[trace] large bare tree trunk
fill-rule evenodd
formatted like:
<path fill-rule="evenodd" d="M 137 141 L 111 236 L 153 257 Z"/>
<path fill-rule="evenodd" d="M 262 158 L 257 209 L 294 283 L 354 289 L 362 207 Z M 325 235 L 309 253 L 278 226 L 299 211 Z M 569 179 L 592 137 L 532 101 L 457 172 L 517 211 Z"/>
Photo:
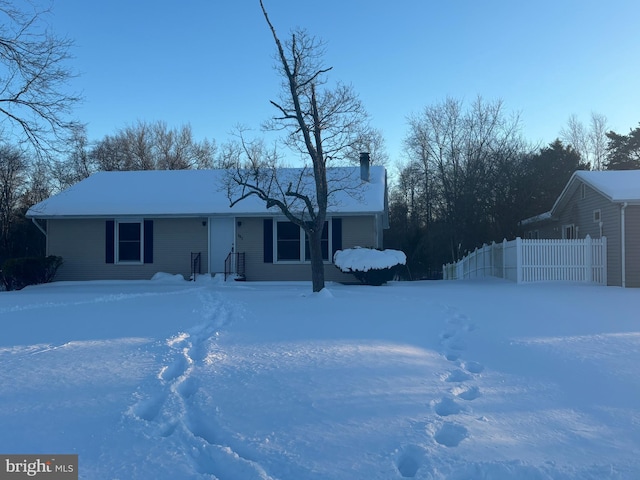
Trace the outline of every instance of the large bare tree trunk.
<path fill-rule="evenodd" d="M 325 287 L 324 272 L 324 263 L 322 255 L 322 247 L 321 243 L 322 233 L 322 226 L 320 229 L 316 228 L 309 236 L 310 257 L 311 263 L 311 268 L 312 286 L 313 292 L 319 292 Z"/>

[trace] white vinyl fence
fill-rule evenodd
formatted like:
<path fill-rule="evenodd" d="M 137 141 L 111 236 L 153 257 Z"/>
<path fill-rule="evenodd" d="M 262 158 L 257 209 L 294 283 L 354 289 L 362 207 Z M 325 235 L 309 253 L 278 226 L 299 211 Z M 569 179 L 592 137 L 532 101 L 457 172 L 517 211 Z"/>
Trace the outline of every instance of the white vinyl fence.
<path fill-rule="evenodd" d="M 606 236 L 595 240 L 588 236 L 584 239 L 561 240 L 543 239 L 525 239 L 517 238 L 509 242 L 493 243 L 477 249 L 459 261 L 443 266 L 443 279 L 448 280 L 478 278 L 489 276 L 504 278 L 519 283 L 528 283 L 550 281 L 586 282 L 607 285 Z"/>

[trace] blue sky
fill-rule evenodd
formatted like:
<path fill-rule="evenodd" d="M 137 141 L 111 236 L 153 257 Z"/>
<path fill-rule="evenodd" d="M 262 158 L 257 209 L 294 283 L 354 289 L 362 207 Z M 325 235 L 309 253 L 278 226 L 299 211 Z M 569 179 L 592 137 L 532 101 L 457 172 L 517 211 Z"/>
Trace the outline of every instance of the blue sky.
<path fill-rule="evenodd" d="M 606 115 L 610 129 L 625 134 L 640 123 L 640 35 L 637 24 L 640 13 L 638 0 L 566 0 L 523 2 L 508 0 L 388 1 L 372 0 L 264 0 L 272 20 L 282 39 L 294 27 L 302 27 L 327 42 L 326 65 L 334 67 L 330 79 L 351 83 L 371 115 L 372 124 L 383 132 L 392 162 L 401 158 L 402 141 L 408 132 L 406 117 L 449 96 L 471 102 L 478 94 L 487 100 L 501 99 L 508 111 L 520 113 L 524 137 L 533 142 L 550 143 L 574 113 L 586 124 L 592 111 Z M 86 98 L 76 111 L 79 120 L 88 124 L 89 140 L 96 140 L 138 120 L 167 122 L 170 127 L 190 123 L 197 139 L 209 138 L 224 143 L 237 123 L 256 129 L 275 112 L 269 101 L 278 97 L 280 81 L 274 69 L 274 45 L 256 0 L 112 0 L 92 3 L 85 0 L 55 0 L 49 23 L 54 31 L 76 41 L 70 66 L 79 73 L 72 86 Z"/>

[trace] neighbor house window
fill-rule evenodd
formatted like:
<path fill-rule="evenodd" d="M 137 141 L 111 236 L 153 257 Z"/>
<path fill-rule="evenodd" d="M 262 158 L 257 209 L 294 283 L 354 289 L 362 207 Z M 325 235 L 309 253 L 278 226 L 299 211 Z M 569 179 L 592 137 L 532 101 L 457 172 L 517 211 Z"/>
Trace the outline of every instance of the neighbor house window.
<path fill-rule="evenodd" d="M 116 231 L 116 242 L 117 250 L 116 254 L 117 262 L 122 263 L 142 263 L 143 230 L 141 221 L 118 221 Z"/>
<path fill-rule="evenodd" d="M 310 250 L 308 238 L 303 229 L 294 223 L 286 221 L 276 221 L 274 234 L 275 238 L 275 257 L 278 262 L 295 262 L 310 261 Z M 322 256 L 324 261 L 329 261 L 330 241 L 329 222 L 325 222 L 322 234 L 321 244 L 322 250 Z"/>
<path fill-rule="evenodd" d="M 576 239 L 577 235 L 576 228 L 574 224 L 570 224 L 568 225 L 563 225 L 563 239 Z"/>
<path fill-rule="evenodd" d="M 599 209 L 597 209 L 593 211 L 593 221 L 596 222 L 596 223 L 601 221 L 601 210 Z"/>

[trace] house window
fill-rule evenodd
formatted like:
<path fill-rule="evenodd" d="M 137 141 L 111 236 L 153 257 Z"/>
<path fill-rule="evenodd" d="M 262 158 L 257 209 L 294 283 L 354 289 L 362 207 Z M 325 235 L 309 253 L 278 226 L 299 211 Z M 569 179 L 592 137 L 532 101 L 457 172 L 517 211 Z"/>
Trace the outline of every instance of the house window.
<path fill-rule="evenodd" d="M 574 224 L 571 224 L 567 225 L 563 225 L 562 230 L 563 235 L 562 236 L 563 239 L 576 239 L 577 235 L 576 228 Z"/>
<path fill-rule="evenodd" d="M 128 219 L 119 221 L 113 220 L 106 220 L 105 225 L 105 263 L 110 264 L 118 263 L 125 264 L 137 264 L 142 263 L 149 264 L 153 263 L 154 229 L 154 221 L 150 219 L 141 221 Z"/>
<path fill-rule="evenodd" d="M 597 209 L 593 211 L 593 221 L 597 223 L 601 221 L 601 210 L 599 209 Z"/>
<path fill-rule="evenodd" d="M 141 221 L 118 221 L 116 228 L 116 247 L 117 245 L 116 257 L 118 263 L 142 263 L 143 230 Z"/>
<path fill-rule="evenodd" d="M 300 261 L 301 257 L 301 228 L 297 225 L 291 222 L 281 222 L 277 222 L 276 235 L 276 257 L 278 261 Z"/>
<path fill-rule="evenodd" d="M 295 262 L 310 261 L 310 253 L 309 242 L 306 234 L 302 228 L 292 222 L 284 221 L 277 221 L 275 224 L 275 230 L 274 234 L 275 240 L 274 244 L 275 256 L 278 262 Z M 322 234 L 321 244 L 323 260 L 329 262 L 330 242 L 331 235 L 330 230 L 330 222 L 325 222 Z"/>

